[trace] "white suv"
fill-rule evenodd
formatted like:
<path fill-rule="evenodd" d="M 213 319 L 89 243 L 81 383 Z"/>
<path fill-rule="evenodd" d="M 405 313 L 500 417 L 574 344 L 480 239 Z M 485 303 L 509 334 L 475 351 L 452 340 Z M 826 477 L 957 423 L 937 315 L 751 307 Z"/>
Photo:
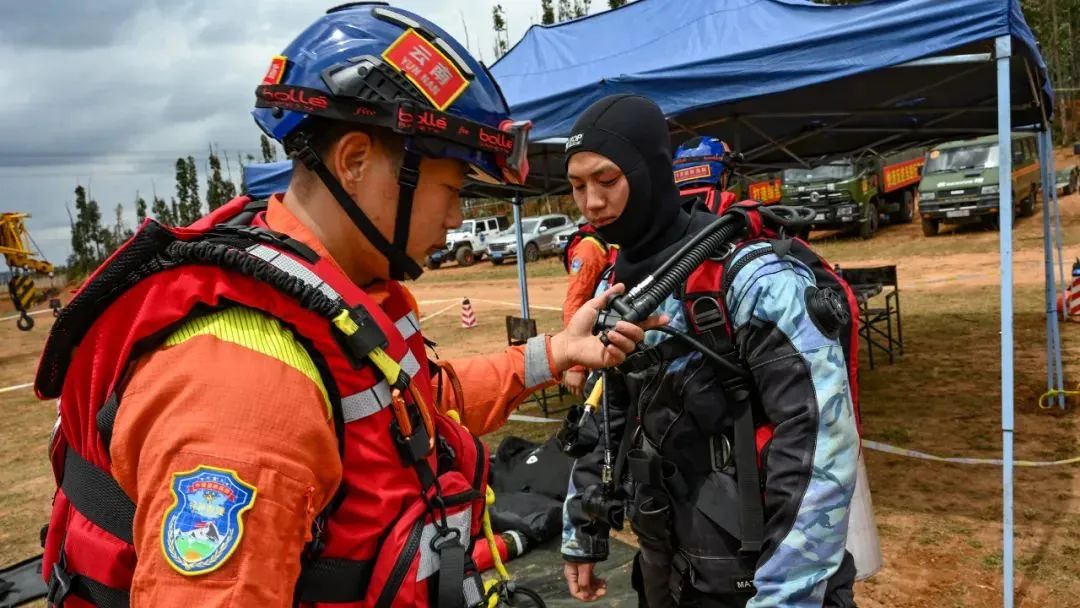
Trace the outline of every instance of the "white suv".
<path fill-rule="evenodd" d="M 469 266 L 482 258 L 488 240 L 509 227 L 509 221 L 504 217 L 489 217 L 464 220 L 461 227 L 447 234 L 447 248 L 434 253 L 428 257 L 426 264 L 430 269 L 437 269 L 445 262 L 454 259 L 462 266 Z"/>

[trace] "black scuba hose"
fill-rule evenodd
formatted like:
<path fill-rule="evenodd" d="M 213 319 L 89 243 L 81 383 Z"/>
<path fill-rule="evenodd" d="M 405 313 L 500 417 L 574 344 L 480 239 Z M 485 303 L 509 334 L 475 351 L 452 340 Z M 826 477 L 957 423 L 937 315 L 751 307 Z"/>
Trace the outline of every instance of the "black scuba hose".
<path fill-rule="evenodd" d="M 690 346 L 701 353 L 720 367 L 738 376 L 746 376 L 749 372 L 745 369 L 730 362 L 714 351 L 709 348 L 701 342 L 684 332 L 679 331 L 666 326 L 651 328 L 651 331 L 658 331 L 669 335 L 685 342 Z"/>
<path fill-rule="evenodd" d="M 624 296 L 612 299 L 611 306 L 625 321 L 639 322 L 647 318 L 663 300 L 667 298 L 695 269 L 724 245 L 738 235 L 744 226 L 745 218 L 740 214 L 726 214 L 710 224 L 696 235 L 671 256 L 667 261 Z"/>

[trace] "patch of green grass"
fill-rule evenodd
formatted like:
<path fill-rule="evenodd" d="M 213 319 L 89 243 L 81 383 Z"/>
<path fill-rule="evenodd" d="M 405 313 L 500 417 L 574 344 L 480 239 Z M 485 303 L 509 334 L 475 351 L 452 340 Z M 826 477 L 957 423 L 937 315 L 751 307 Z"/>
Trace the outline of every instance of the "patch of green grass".
<path fill-rule="evenodd" d="M 984 556 L 982 560 L 982 566 L 987 569 L 997 569 L 1001 567 L 1003 562 L 1003 558 L 1001 552 L 993 552 Z"/>

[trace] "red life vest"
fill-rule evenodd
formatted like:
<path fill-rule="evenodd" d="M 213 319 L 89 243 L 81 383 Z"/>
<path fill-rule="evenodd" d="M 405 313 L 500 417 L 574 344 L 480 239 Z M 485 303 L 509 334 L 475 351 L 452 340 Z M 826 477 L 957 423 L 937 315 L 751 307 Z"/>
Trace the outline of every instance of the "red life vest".
<path fill-rule="evenodd" d="M 110 475 L 109 442 L 125 368 L 137 357 L 151 350 L 189 317 L 225 307 L 242 306 L 260 311 L 291 328 L 314 360 L 333 406 L 343 477 L 337 497 L 315 522 L 314 540 L 303 553 L 295 600 L 303 605 L 428 606 L 435 596 L 460 606 L 481 601 L 480 580 L 466 564 L 465 551 L 481 532 L 488 467 L 487 449 L 461 426 L 436 411 L 423 338 L 401 285 L 389 283 L 390 295 L 381 307 L 329 262 L 287 236 L 267 229 L 264 206 L 241 196 L 188 228 L 168 228 L 149 220 L 83 286 L 58 319 L 44 351 L 35 384 L 39 398 L 59 398 L 59 422 L 49 451 L 58 486 L 46 538 L 43 570 L 53 601 L 69 607 L 126 605 L 136 561 L 131 528 L 134 506 Z"/>

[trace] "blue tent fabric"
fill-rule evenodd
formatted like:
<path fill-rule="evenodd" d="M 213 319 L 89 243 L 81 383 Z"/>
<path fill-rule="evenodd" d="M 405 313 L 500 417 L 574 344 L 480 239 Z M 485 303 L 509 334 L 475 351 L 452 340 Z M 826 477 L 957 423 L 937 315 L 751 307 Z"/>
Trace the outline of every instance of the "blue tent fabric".
<path fill-rule="evenodd" d="M 1032 58 L 1047 79 L 1033 34 L 1024 20 L 1018 0 L 874 0 L 850 6 L 821 5 L 802 0 L 640 0 L 621 8 L 553 26 L 534 26 L 492 69 L 516 118 L 534 121 L 533 140 L 567 136 L 576 116 L 597 99 L 613 93 L 637 93 L 652 98 L 671 117 L 708 107 L 808 87 L 963 48 L 1008 34 L 1015 38 L 1014 52 Z M 1050 99 L 1049 84 L 1045 84 L 1043 94 Z"/>
<path fill-rule="evenodd" d="M 283 192 L 287 189 L 292 173 L 292 161 L 288 160 L 270 163 L 245 165 L 243 169 L 243 180 L 247 191 L 253 199 L 267 198 L 275 193 Z"/>

